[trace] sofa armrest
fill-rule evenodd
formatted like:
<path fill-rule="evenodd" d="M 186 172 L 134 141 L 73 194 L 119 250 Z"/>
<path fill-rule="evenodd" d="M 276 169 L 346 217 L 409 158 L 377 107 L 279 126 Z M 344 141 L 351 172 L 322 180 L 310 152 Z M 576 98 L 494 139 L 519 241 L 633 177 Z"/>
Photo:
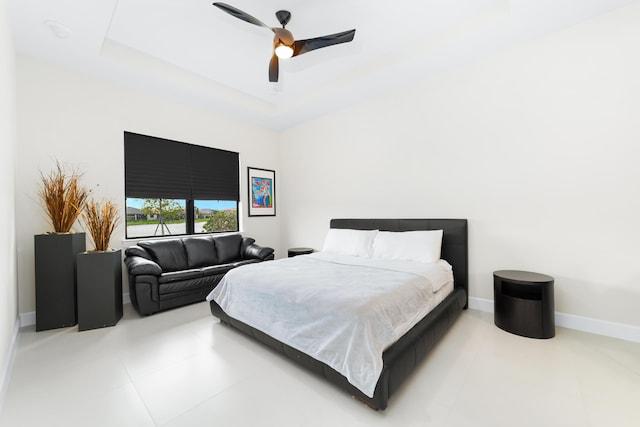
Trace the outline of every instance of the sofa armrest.
<path fill-rule="evenodd" d="M 162 272 L 162 268 L 158 264 L 151 260 L 138 256 L 129 256 L 124 259 L 127 268 L 130 275 L 150 275 L 159 276 Z"/>
<path fill-rule="evenodd" d="M 146 274 L 139 275 L 129 275 L 129 294 L 131 302 L 133 306 L 140 315 L 149 315 L 154 313 L 160 311 L 159 300 L 160 300 L 159 291 L 158 276 Z"/>
<path fill-rule="evenodd" d="M 243 259 L 251 259 L 270 260 L 274 260 L 274 249 L 269 247 L 263 247 L 254 243 L 252 243 L 243 248 L 243 252 L 242 255 Z"/>

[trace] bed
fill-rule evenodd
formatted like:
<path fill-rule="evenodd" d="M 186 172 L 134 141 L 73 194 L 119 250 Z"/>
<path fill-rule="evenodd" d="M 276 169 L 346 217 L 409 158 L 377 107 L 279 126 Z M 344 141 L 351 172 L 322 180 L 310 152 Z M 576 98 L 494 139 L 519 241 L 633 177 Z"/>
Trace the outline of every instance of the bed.
<path fill-rule="evenodd" d="M 305 368 L 322 376 L 374 409 L 383 410 L 387 407 L 389 399 L 411 374 L 468 305 L 468 266 L 467 219 L 331 219 L 330 230 L 378 230 L 382 232 L 397 232 L 427 230 L 442 230 L 442 243 L 440 257 L 452 272 L 453 279 L 445 293 L 446 285 L 438 293 L 443 295 L 425 316 L 414 319 L 398 337 L 384 337 L 393 340 L 379 350 L 381 355 L 373 381 L 369 377 L 367 385 L 355 380 L 352 372 L 340 358 L 337 364 L 333 358 L 327 359 L 321 351 L 313 351 L 285 339 L 280 340 L 280 332 L 291 328 L 287 327 L 278 329 L 279 322 L 277 318 L 281 307 L 295 308 L 295 298 L 281 297 L 277 305 L 271 300 L 270 306 L 279 308 L 267 314 L 275 326 L 258 327 L 253 318 L 247 318 L 226 301 L 225 288 L 240 292 L 240 286 L 230 278 L 230 283 L 220 283 L 224 287 L 209 295 L 211 311 L 223 324 L 228 325 L 254 338 L 281 353 Z M 298 261 L 282 260 L 281 265 L 305 275 L 306 267 L 327 261 L 333 263 L 332 259 L 327 260 L 325 255 L 314 257 L 307 255 L 298 258 L 310 257 Z M 284 283 L 287 274 L 283 269 L 281 279 L 271 277 L 271 285 L 264 285 L 260 293 L 267 293 L 280 280 Z M 252 278 L 244 281 L 253 281 L 259 271 L 246 269 L 244 277 Z M 260 300 L 261 296 L 244 293 L 243 300 Z M 269 262 L 264 271 L 275 270 L 278 262 Z M 361 274 L 363 278 L 367 277 L 369 266 L 362 266 Z M 337 313 L 334 301 L 325 310 Z M 335 284 L 331 283 L 333 287 L 327 286 L 327 294 L 335 291 Z M 323 293 L 317 293 L 317 301 L 324 301 Z M 308 272 L 318 277 L 318 272 L 309 267 Z M 387 274 L 385 269 L 375 274 L 383 277 Z M 369 334 L 367 330 L 357 332 L 357 336 Z M 333 278 L 327 266 L 327 278 Z M 400 272 L 400 274 L 418 276 L 412 273 Z M 393 273 L 389 273 L 390 281 L 394 278 Z M 257 306 L 253 312 L 263 310 Z M 353 353 L 353 346 L 348 352 Z M 227 307 L 226 312 L 221 306 Z"/>

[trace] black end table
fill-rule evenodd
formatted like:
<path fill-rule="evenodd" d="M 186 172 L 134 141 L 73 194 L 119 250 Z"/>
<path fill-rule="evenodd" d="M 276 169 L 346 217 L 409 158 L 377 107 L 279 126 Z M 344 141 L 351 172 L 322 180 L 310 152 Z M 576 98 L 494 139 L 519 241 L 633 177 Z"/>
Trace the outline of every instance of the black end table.
<path fill-rule="evenodd" d="M 294 257 L 300 255 L 304 255 L 313 253 L 314 250 L 312 248 L 302 247 L 297 247 L 295 248 L 289 248 L 288 251 L 288 257 Z"/>
<path fill-rule="evenodd" d="M 493 272 L 494 282 L 494 322 L 496 326 L 508 332 L 531 338 L 551 338 L 555 336 L 554 301 L 554 278 L 547 275 L 532 272 L 513 270 L 501 270 Z"/>

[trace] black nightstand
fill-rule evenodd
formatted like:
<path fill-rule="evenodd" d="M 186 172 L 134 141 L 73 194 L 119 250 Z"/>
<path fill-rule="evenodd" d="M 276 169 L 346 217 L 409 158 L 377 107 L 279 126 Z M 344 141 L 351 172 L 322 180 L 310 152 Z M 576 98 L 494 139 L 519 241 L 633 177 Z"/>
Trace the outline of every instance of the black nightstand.
<path fill-rule="evenodd" d="M 494 322 L 496 326 L 508 332 L 531 338 L 551 338 L 555 336 L 554 302 L 554 278 L 547 275 L 525 271 L 509 270 L 502 270 L 493 272 L 494 280 Z"/>
<path fill-rule="evenodd" d="M 300 255 L 304 255 L 313 253 L 314 250 L 312 248 L 302 247 L 298 247 L 296 248 L 289 248 L 288 251 L 288 257 L 294 257 Z"/>

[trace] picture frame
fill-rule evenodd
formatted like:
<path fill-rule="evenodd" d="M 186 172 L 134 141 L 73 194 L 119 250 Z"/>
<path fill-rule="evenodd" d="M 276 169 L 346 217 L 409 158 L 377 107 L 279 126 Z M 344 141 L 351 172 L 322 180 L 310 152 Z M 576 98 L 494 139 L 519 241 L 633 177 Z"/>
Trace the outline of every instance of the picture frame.
<path fill-rule="evenodd" d="M 275 216 L 276 214 L 275 174 L 275 170 L 270 170 L 252 167 L 247 167 L 248 193 L 248 216 Z"/>

